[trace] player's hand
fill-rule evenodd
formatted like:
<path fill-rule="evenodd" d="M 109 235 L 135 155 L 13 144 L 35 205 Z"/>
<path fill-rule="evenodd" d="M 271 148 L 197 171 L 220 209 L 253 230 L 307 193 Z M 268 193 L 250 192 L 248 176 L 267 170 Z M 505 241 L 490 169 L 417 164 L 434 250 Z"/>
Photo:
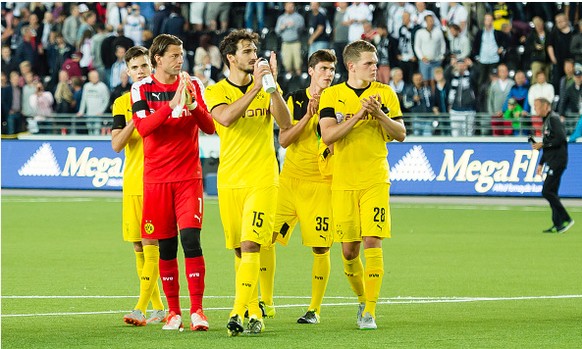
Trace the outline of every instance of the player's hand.
<path fill-rule="evenodd" d="M 307 109 L 307 116 L 310 118 L 317 114 L 318 113 L 319 105 L 319 99 L 320 95 L 314 95 L 309 101 Z"/>
<path fill-rule="evenodd" d="M 185 86 L 187 99 L 186 100 L 186 105 L 190 105 L 194 103 L 196 100 L 196 92 L 194 84 L 192 83 L 190 75 L 186 72 L 182 72 L 181 78 L 184 82 Z"/>
<path fill-rule="evenodd" d="M 277 59 L 275 51 L 271 51 L 271 54 L 269 59 L 269 63 L 271 71 L 272 74 L 275 82 L 277 81 L 278 73 L 278 68 Z"/>
<path fill-rule="evenodd" d="M 180 105 L 181 99 L 183 93 L 185 88 L 184 79 L 180 79 L 180 81 L 173 98 L 172 99 L 169 103 L 170 108 L 173 109 L 177 106 Z"/>
<path fill-rule="evenodd" d="M 542 171 L 543 167 L 542 165 L 537 165 L 536 170 L 536 174 L 541 176 L 542 175 Z"/>
<path fill-rule="evenodd" d="M 269 65 L 261 64 L 259 63 L 266 60 L 262 59 L 257 59 L 257 60 L 254 64 L 254 69 L 253 73 L 254 81 L 254 88 L 258 90 L 262 88 L 263 86 L 262 77 L 272 72 Z"/>
<path fill-rule="evenodd" d="M 536 150 L 540 150 L 543 146 L 543 142 L 537 142 L 532 144 L 532 149 Z"/>
<path fill-rule="evenodd" d="M 379 95 L 375 95 L 368 98 L 363 98 L 362 100 L 362 104 L 366 111 L 373 116 L 380 116 L 381 114 L 381 99 Z"/>

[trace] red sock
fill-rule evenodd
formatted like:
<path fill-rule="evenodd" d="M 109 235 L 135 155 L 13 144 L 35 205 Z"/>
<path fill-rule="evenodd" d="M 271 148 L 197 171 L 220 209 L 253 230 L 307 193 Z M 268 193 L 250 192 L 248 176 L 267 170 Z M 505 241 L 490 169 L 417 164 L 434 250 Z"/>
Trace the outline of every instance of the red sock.
<path fill-rule="evenodd" d="M 177 259 L 168 260 L 164 260 L 160 259 L 159 261 L 160 277 L 162 281 L 163 288 L 168 304 L 169 311 L 173 311 L 177 314 L 181 314 L 180 302 L 179 297 L 179 281 L 178 264 Z"/>
<path fill-rule="evenodd" d="M 192 258 L 185 258 L 185 262 L 186 276 L 188 282 L 188 286 L 191 305 L 190 312 L 195 313 L 198 309 L 202 309 L 202 300 L 205 287 L 205 267 L 204 256 Z"/>

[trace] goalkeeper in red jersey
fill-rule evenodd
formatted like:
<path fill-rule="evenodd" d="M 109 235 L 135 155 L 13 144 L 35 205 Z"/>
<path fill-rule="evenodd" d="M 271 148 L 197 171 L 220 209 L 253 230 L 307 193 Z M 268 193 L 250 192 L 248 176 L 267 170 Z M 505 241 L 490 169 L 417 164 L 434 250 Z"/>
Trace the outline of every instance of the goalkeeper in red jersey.
<path fill-rule="evenodd" d="M 157 279 L 158 272 L 168 302 L 169 314 L 163 330 L 179 330 L 183 328 L 179 294 L 179 279 L 177 253 L 179 236 L 184 252 L 186 273 L 190 299 L 191 330 L 208 330 L 208 321 L 203 312 L 202 303 L 204 288 L 205 266 L 200 240 L 203 212 L 202 174 L 199 153 L 198 135 L 199 129 L 208 134 L 215 133 L 215 126 L 202 97 L 204 87 L 200 81 L 181 71 L 184 59 L 183 42 L 174 35 L 162 34 L 155 38 L 150 49 L 151 62 L 155 70 L 154 74 L 132 85 L 131 93 L 133 118 L 136 128 L 144 141 L 144 196 L 142 226 L 142 240 L 144 245 L 159 246 L 159 264 L 147 265 L 151 270 L 152 281 Z"/>

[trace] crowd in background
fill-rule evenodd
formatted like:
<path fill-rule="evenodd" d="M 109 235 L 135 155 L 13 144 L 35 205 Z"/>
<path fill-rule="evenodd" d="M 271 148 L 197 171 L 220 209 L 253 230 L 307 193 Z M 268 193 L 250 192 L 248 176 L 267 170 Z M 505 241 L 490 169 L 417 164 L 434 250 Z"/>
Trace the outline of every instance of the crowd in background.
<path fill-rule="evenodd" d="M 212 3 L 96 2 L 92 3 L 24 3 L 2 2 L 2 133 L 36 132 L 34 120 L 40 120 L 55 113 L 82 116 L 109 114 L 112 101 L 130 88 L 131 82 L 125 71 L 124 55 L 126 50 L 135 45 L 149 46 L 156 35 L 163 33 L 176 35 L 184 41 L 185 61 L 183 68 L 209 85 L 229 75 L 217 46 L 221 39 L 233 28 L 247 28 L 261 34 L 260 55 L 267 56 L 272 50 L 278 53 L 280 67 L 278 81 L 285 93 L 308 86 L 307 63 L 309 54 L 319 49 L 332 48 L 338 57 L 336 83 L 344 81 L 347 76 L 341 57 L 343 47 L 349 42 L 360 39 L 371 41 L 378 49 L 378 80 L 391 85 L 398 94 L 404 112 L 411 114 L 406 123 L 410 133 L 417 135 L 520 135 L 539 128 L 540 119 L 533 108 L 533 99 L 543 96 L 550 100 L 571 133 L 580 115 L 582 76 L 582 3 L 453 3 L 400 2 L 396 3 L 284 3 L 280 2 Z M 99 133 L 99 128 L 87 127 L 86 133 Z"/>

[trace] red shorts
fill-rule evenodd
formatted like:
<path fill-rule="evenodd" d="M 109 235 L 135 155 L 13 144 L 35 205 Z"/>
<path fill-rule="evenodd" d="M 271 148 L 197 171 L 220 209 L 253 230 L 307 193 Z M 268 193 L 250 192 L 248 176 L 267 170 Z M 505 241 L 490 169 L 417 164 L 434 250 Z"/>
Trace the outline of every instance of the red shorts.
<path fill-rule="evenodd" d="M 201 228 L 202 224 L 203 210 L 203 188 L 201 179 L 193 179 L 184 181 L 165 183 L 144 183 L 143 208 L 143 213 L 141 227 L 141 232 L 142 238 L 151 239 L 164 239 L 173 237 L 178 234 L 178 229 L 191 228 Z"/>

